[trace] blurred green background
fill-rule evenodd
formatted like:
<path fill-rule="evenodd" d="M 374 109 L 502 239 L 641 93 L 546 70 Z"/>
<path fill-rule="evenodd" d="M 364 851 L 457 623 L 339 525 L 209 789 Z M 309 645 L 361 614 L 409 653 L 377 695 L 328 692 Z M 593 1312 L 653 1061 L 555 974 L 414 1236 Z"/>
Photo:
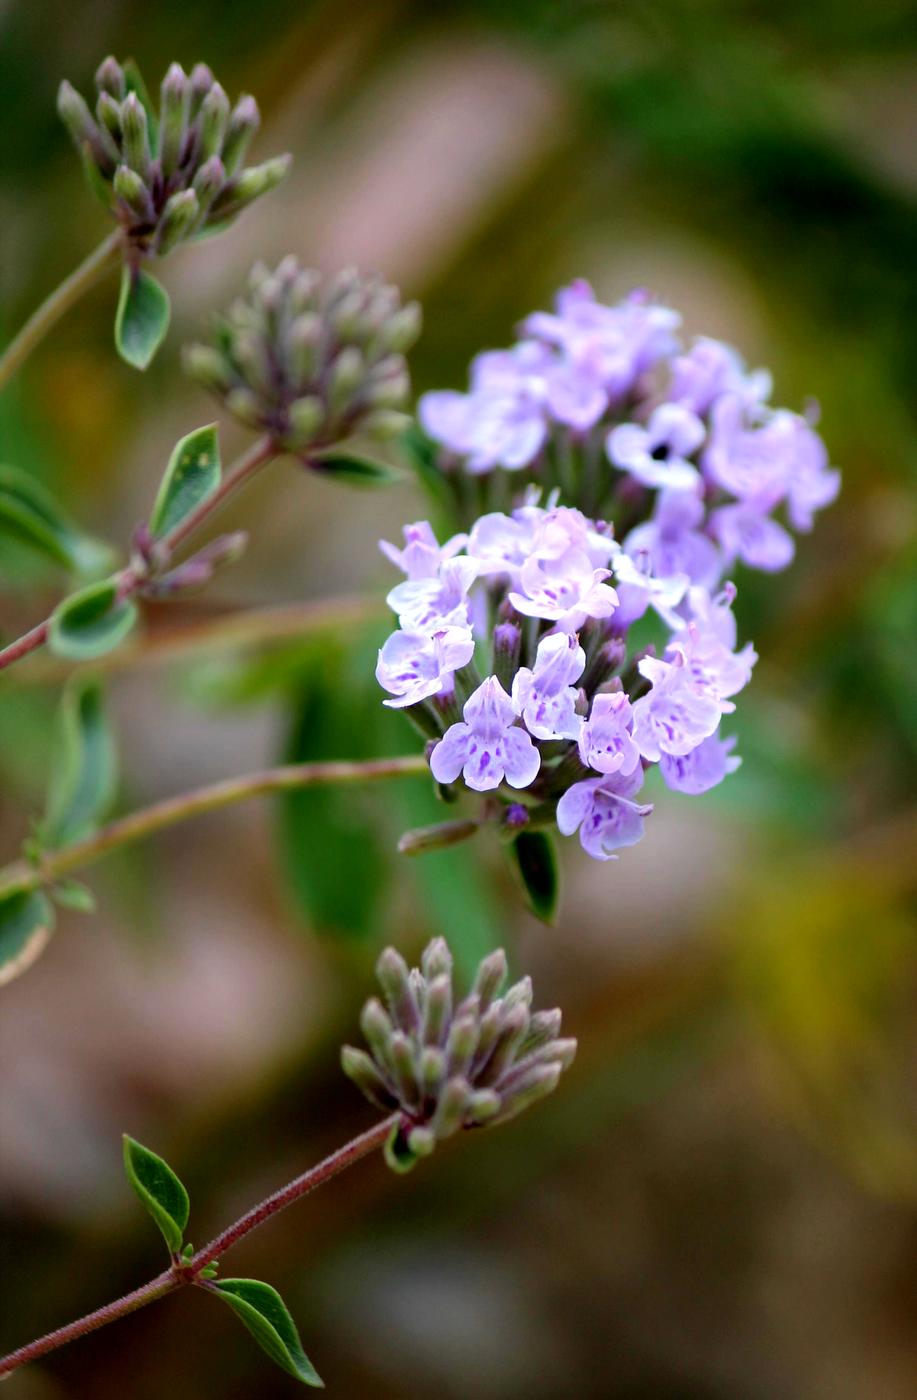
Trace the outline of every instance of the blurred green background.
<path fill-rule="evenodd" d="M 141 1281 L 160 1267 L 159 1243 L 121 1176 L 118 1134 L 125 1129 L 165 1154 L 190 1186 L 196 1242 L 372 1120 L 336 1065 L 385 938 L 414 953 L 430 933 L 447 932 L 464 966 L 499 940 L 535 979 L 538 1004 L 561 1004 L 582 1052 L 558 1095 L 498 1133 L 455 1143 L 405 1181 L 370 1161 L 240 1246 L 231 1271 L 270 1278 L 295 1312 L 306 1348 L 335 1396 L 724 1400 L 906 1400 L 917 1376 L 917 962 L 913 922 L 917 713 L 913 426 L 917 304 L 917 14 L 896 0 L 501 3 L 0 0 L 0 340 L 106 231 L 53 108 L 62 76 L 86 91 L 104 54 L 135 55 L 153 86 L 170 61 L 208 61 L 231 94 L 253 90 L 265 117 L 255 154 L 294 151 L 292 178 L 218 240 L 179 252 L 164 268 L 176 315 L 164 352 L 142 377 L 112 354 L 113 282 L 71 314 L 0 401 L 1 454 L 45 479 L 85 524 L 122 541 L 147 507 L 173 440 L 212 417 L 212 406 L 179 375 L 177 350 L 234 291 L 256 256 L 376 267 L 425 304 L 426 332 L 413 360 L 417 389 L 461 384 L 472 353 L 510 340 L 514 323 L 577 274 L 611 299 L 644 284 L 684 312 L 687 330 L 725 336 L 775 373 L 775 402 L 798 408 L 814 394 L 844 490 L 784 576 L 740 576 L 739 624 L 763 658 L 736 716 L 744 768 L 712 797 L 661 796 L 642 845 L 600 868 L 567 842 L 563 917 L 549 930 L 526 915 L 499 852 L 471 845 L 409 864 L 393 854 L 398 831 L 432 818 L 425 781 L 232 808 L 100 865 L 96 916 L 67 915 L 42 961 L 1 995 L 0 1163 L 5 1350 Z M 110 695 L 123 753 L 123 807 L 292 755 L 342 757 L 414 751 L 408 725 L 381 707 L 370 669 L 382 610 L 316 638 L 117 669 Z M 281 462 L 226 517 L 255 531 L 247 557 L 199 600 L 146 620 L 151 634 L 237 608 L 350 594 L 381 599 L 388 575 L 374 542 L 428 509 L 411 486 L 371 495 L 337 489 Z M 223 1310 L 191 1294 L 166 1301 L 16 1377 L 9 1392 L 24 1400 L 282 1397 L 296 1392 Z M 55 689 L 37 661 L 0 688 L 0 840 L 11 859 L 43 797 Z M 8 636 L 42 616 L 65 582 L 12 551 L 0 555 L 0 630 Z M 245 440 L 224 424 L 225 458 Z"/>

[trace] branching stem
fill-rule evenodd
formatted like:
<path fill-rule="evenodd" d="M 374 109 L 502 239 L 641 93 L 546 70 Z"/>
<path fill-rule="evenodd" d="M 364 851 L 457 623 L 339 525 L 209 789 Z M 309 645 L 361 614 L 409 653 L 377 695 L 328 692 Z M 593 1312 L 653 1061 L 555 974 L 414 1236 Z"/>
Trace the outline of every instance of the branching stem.
<path fill-rule="evenodd" d="M 327 761 L 281 766 L 217 782 L 158 802 L 109 823 L 90 836 L 45 854 L 37 865 L 21 859 L 0 871 L 0 897 L 14 892 L 39 888 L 94 863 L 111 851 L 194 817 L 232 805 L 251 797 L 315 786 L 371 782 L 393 777 L 426 773 L 428 769 L 425 757 L 420 754 L 379 760 L 351 761 Z"/>
<path fill-rule="evenodd" d="M 188 1261 L 174 1260 L 171 1267 L 143 1286 L 65 1326 L 55 1330 L 0 1359 L 0 1378 L 27 1364 L 184 1286 L 203 1285 L 200 1276 L 203 1269 L 219 1260 L 231 1247 L 260 1225 L 304 1195 L 308 1194 L 383 1145 L 398 1117 L 396 1113 L 377 1124 L 262 1201 L 221 1233 Z"/>
<path fill-rule="evenodd" d="M 217 512 L 235 492 L 278 454 L 278 450 L 270 438 L 266 436 L 258 439 L 236 462 L 226 474 L 218 488 L 206 498 L 178 525 L 162 539 L 161 544 L 167 552 L 174 551 L 194 532 Z M 0 651 L 0 671 L 46 644 L 52 619 L 48 618 Z M 139 591 L 146 580 L 144 569 L 131 565 L 116 575 L 119 599 L 124 599 Z"/>

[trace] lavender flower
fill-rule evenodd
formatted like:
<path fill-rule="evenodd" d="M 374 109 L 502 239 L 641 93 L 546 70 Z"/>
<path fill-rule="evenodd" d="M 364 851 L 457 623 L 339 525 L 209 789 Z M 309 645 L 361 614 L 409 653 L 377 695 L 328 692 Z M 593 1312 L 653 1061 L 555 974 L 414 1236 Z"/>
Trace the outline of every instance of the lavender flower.
<path fill-rule="evenodd" d="M 585 669 L 585 654 L 574 635 L 566 633 L 553 633 L 542 639 L 538 645 L 534 668 L 520 667 L 513 680 L 512 697 L 516 712 L 521 715 L 530 734 L 539 739 L 578 739 L 583 723 L 582 717 L 575 712 L 577 693 L 573 686 Z"/>
<path fill-rule="evenodd" d="M 386 1004 L 374 997 L 365 1004 L 360 1022 L 370 1053 L 347 1045 L 342 1049 L 342 1068 L 374 1106 L 387 1113 L 397 1109 L 399 1117 L 386 1148 L 386 1160 L 394 1170 L 405 1171 L 434 1150 L 436 1143 L 463 1129 L 490 1127 L 509 1120 L 552 1091 L 576 1054 L 576 1040 L 560 1038 L 561 1011 L 531 1012 L 532 982 L 525 977 L 500 996 L 507 974 L 507 961 L 502 949 L 490 954 L 480 964 L 469 995 L 455 1005 L 451 954 L 445 941 L 437 937 L 424 950 L 420 968 L 409 969 L 400 954 L 390 946 L 381 955 L 376 968 Z"/>
<path fill-rule="evenodd" d="M 633 710 L 627 695 L 620 691 L 610 693 L 599 693 L 594 698 L 588 719 L 582 727 L 578 737 L 579 754 L 584 765 L 606 775 L 620 774 L 627 778 L 639 766 L 640 752 L 632 733 L 633 725 Z"/>
<path fill-rule="evenodd" d="M 448 690 L 455 672 L 471 660 L 474 650 L 474 641 L 470 628 L 448 627 L 431 635 L 400 631 L 391 635 L 379 652 L 375 678 L 394 697 L 383 702 L 389 707 L 398 708 L 414 705 L 428 697 Z"/>
<path fill-rule="evenodd" d="M 634 801 L 634 794 L 640 790 L 643 782 L 643 771 L 638 764 L 628 776 L 620 773 L 576 783 L 565 792 L 557 805 L 557 826 L 563 835 L 573 835 L 578 829 L 582 848 L 592 857 L 599 860 L 616 859 L 615 851 L 636 844 L 644 834 L 643 818 L 652 811 L 652 806 Z"/>
<path fill-rule="evenodd" d="M 655 528 L 636 535 L 632 548 L 652 552 L 656 577 L 682 573 L 712 589 L 734 561 L 771 571 L 786 566 L 792 556 L 780 511 L 794 531 L 811 529 L 814 513 L 834 500 L 840 484 L 810 418 L 770 407 L 771 378 L 765 370 L 748 371 L 736 350 L 710 337 L 698 337 L 686 351 L 678 341 L 679 315 L 639 292 L 612 306 L 600 304 L 589 285 L 581 280 L 560 291 L 554 312 L 534 312 L 521 325 L 521 339 L 508 349 L 480 354 L 472 363 L 469 392 L 439 391 L 423 396 L 418 409 L 422 426 L 440 450 L 439 465 L 462 518 L 468 497 L 459 480 L 467 472 L 483 479 L 484 518 L 504 490 L 492 478 L 510 470 L 521 487 L 534 482 L 549 493 L 558 487 L 566 501 L 594 519 L 626 517 L 631 531 L 651 522 Z M 644 493 L 660 492 L 658 512 Z M 676 514 L 674 492 L 683 497 Z"/>
<path fill-rule="evenodd" d="M 688 460 L 702 444 L 706 436 L 703 423 L 692 411 L 677 404 L 662 404 L 654 410 L 645 428 L 635 423 L 623 423 L 614 428 L 608 436 L 606 447 L 610 461 L 647 487 L 674 490 L 692 490 L 697 488 L 700 478 L 696 467 Z"/>
<path fill-rule="evenodd" d="M 464 720 L 451 726 L 429 756 L 431 771 L 438 782 L 445 784 L 454 782 L 461 772 L 468 787 L 476 791 L 497 789 L 504 780 L 513 788 L 526 788 L 532 783 L 540 767 L 540 755 L 527 732 L 516 725 L 516 712 L 513 702 L 495 677 L 488 677 L 468 699 L 463 710 Z"/>
<path fill-rule="evenodd" d="M 722 739 L 715 733 L 701 742 L 698 746 L 685 755 L 662 754 L 659 764 L 660 772 L 666 784 L 670 789 L 693 795 L 699 795 L 718 785 L 726 776 L 736 771 L 741 764 L 741 759 L 732 753 L 736 738 Z"/>

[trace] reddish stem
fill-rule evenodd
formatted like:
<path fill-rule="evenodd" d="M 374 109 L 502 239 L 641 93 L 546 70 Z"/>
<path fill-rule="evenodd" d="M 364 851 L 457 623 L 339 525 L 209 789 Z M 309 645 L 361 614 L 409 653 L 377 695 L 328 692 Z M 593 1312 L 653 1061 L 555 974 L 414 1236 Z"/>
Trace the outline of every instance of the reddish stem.
<path fill-rule="evenodd" d="M 10 1353 L 0 1360 L 0 1378 L 56 1349 L 132 1312 L 183 1286 L 201 1284 L 200 1272 L 221 1257 L 232 1246 L 268 1219 L 383 1145 L 399 1116 L 395 1114 L 377 1124 L 274 1193 L 249 1211 L 185 1263 L 177 1259 L 170 1268 L 146 1284 L 111 1303 Z"/>

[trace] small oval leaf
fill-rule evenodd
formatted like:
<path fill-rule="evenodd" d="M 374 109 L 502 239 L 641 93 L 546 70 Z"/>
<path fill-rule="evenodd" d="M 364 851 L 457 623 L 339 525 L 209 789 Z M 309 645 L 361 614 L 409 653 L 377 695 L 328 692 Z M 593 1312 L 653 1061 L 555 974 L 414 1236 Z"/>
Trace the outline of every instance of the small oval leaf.
<path fill-rule="evenodd" d="M 47 813 L 42 829 L 45 846 L 56 848 L 89 835 L 106 814 L 114 798 L 117 781 L 117 754 L 113 736 L 107 722 L 100 683 L 74 677 L 65 686 L 58 714 L 58 742 L 52 758 Z"/>
<path fill-rule="evenodd" d="M 560 879 L 555 847 L 549 835 L 542 831 L 523 831 L 513 841 L 510 848 L 521 879 L 527 903 L 536 917 L 548 924 L 553 924 L 556 916 L 559 894 Z"/>
<path fill-rule="evenodd" d="M 278 1365 L 306 1385 L 323 1388 L 323 1383 L 303 1350 L 296 1326 L 279 1293 L 271 1286 L 258 1280 L 242 1279 L 225 1279 L 215 1284 L 214 1289 L 240 1318 L 262 1348 Z"/>
<path fill-rule="evenodd" d="M 140 370 L 145 370 L 150 364 L 165 336 L 170 321 L 170 300 L 165 290 L 149 273 L 124 267 L 115 322 L 115 343 L 119 354 L 127 363 Z"/>
<path fill-rule="evenodd" d="M 51 617 L 48 642 L 50 648 L 56 655 L 72 660 L 81 661 L 96 658 L 114 649 L 131 630 L 137 619 L 137 607 L 131 599 L 118 599 L 118 587 L 115 579 L 106 579 L 70 595 L 61 602 Z"/>
<path fill-rule="evenodd" d="M 155 537 L 166 535 L 182 521 L 218 488 L 221 477 L 220 452 L 216 424 L 210 424 L 183 437 L 174 448 L 159 489 L 150 520 L 150 529 Z"/>
<path fill-rule="evenodd" d="M 9 465 L 0 465 L 0 533 L 24 542 L 64 568 L 89 575 L 112 564 L 113 552 L 110 547 L 83 534 L 59 507 L 50 493 L 28 473 Z"/>
<path fill-rule="evenodd" d="M 190 1209 L 187 1191 L 179 1179 L 164 1160 L 125 1133 L 123 1137 L 124 1164 L 127 1177 L 136 1193 L 160 1229 L 171 1252 L 177 1253 L 181 1250 L 183 1233 L 187 1223 Z"/>
<path fill-rule="evenodd" d="M 54 929 L 54 911 L 46 895 L 39 890 L 13 892 L 0 898 L 0 987 L 7 984 L 29 968 L 45 948 Z"/>
<path fill-rule="evenodd" d="M 365 455 L 360 451 L 343 444 L 337 447 L 326 449 L 308 457 L 309 464 L 314 470 L 344 484 L 359 486 L 377 486 L 390 484 L 402 479 L 402 473 L 389 464 Z"/>

